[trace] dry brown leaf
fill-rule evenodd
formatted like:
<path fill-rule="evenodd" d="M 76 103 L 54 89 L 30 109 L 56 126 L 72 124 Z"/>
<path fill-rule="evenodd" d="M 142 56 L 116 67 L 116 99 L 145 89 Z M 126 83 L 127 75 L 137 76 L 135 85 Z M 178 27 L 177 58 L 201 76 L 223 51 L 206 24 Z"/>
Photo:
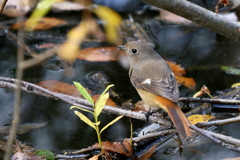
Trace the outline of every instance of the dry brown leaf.
<path fill-rule="evenodd" d="M 193 95 L 193 98 L 195 98 L 204 94 L 208 94 L 211 98 L 212 97 L 210 93 L 210 91 L 206 85 L 203 85 L 201 89 L 199 90 L 201 91 L 199 91 Z"/>
<path fill-rule="evenodd" d="M 138 158 L 142 160 L 147 160 L 148 159 L 155 153 L 157 148 L 156 144 L 152 145 L 149 149 L 148 147 L 147 151 L 144 151 L 146 152 L 142 155 L 140 155 L 142 156 Z"/>
<path fill-rule="evenodd" d="M 229 3 L 229 0 L 219 0 L 220 1 L 217 3 L 222 4 L 226 7 Z"/>
<path fill-rule="evenodd" d="M 167 63 L 170 67 L 175 75 L 175 76 L 178 75 L 185 75 L 186 73 L 184 69 L 179 65 L 175 64 L 175 63 L 170 61 L 166 61 Z"/>
<path fill-rule="evenodd" d="M 75 97 L 83 98 L 83 96 L 82 96 L 74 85 L 71 85 L 67 83 L 61 82 L 54 80 L 51 80 L 47 81 L 42 81 L 38 83 L 38 85 L 51 91 L 58 93 L 60 93 L 73 96 L 74 97 Z M 116 106 L 115 102 L 113 102 L 109 97 L 106 103 L 106 105 L 112 106 Z M 94 100 L 98 99 L 100 95 L 92 95 L 93 100 Z M 87 91 L 90 95 L 92 94 L 90 90 L 86 89 Z"/>
<path fill-rule="evenodd" d="M 35 29 L 36 30 L 45 30 L 50 29 L 57 26 L 61 25 L 65 25 L 68 23 L 65 21 L 60 19 L 48 17 L 45 17 L 40 20 L 42 21 L 39 21 Z M 23 28 L 25 25 L 26 21 L 22 22 L 18 22 L 14 24 L 10 27 L 12 27 L 12 29 L 16 29 Z"/>
<path fill-rule="evenodd" d="M 133 150 L 130 144 L 130 141 L 126 139 L 124 141 L 120 143 L 121 142 L 113 142 L 105 141 L 107 142 L 102 142 L 102 145 L 105 151 L 115 152 L 121 154 L 122 154 L 128 157 L 132 157 L 133 155 Z M 95 144 L 90 148 L 100 148 L 99 144 L 97 143 Z"/>
<path fill-rule="evenodd" d="M 91 61 L 117 61 L 119 56 L 120 55 L 125 54 L 124 51 L 121 51 L 119 50 L 115 47 L 98 47 L 94 48 L 88 48 L 81 50 L 78 52 L 78 56 L 77 58 L 82 60 Z"/>
<path fill-rule="evenodd" d="M 193 90 L 195 89 L 196 85 L 196 84 L 193 78 L 189 78 L 181 76 L 176 75 L 176 77 L 177 83 L 181 84 Z"/>

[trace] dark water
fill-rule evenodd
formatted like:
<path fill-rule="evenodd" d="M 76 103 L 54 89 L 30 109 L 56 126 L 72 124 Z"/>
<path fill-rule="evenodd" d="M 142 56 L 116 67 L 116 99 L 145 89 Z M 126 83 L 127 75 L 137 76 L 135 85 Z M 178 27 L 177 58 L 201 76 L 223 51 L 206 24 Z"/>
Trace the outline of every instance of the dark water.
<path fill-rule="evenodd" d="M 239 61 L 240 45 L 235 42 L 206 29 L 196 26 L 190 26 L 168 25 L 158 21 L 154 20 L 145 22 L 144 25 L 148 28 L 151 35 L 157 43 L 156 50 L 162 57 L 175 62 L 186 68 L 187 76 L 194 78 L 197 84 L 196 90 L 200 89 L 202 85 L 206 84 L 213 93 L 218 90 L 222 90 L 228 88 L 233 84 L 240 80 L 239 76 L 227 74 L 219 68 L 224 65 L 238 67 Z M 17 136 L 19 140 L 38 149 L 48 149 L 60 154 L 64 150 L 75 150 L 87 147 L 97 142 L 97 138 L 94 130 L 81 121 L 70 109 L 71 105 L 43 97 L 24 93 L 22 97 L 21 110 L 21 124 L 28 123 L 35 123 L 50 122 L 47 126 L 32 131 L 32 132 Z M 135 102 L 139 100 L 139 96 L 131 85 L 128 76 L 128 71 L 123 68 L 118 62 L 89 62 L 78 60 L 73 64 L 70 65 L 72 69 L 70 76 L 66 76 L 65 68 L 57 57 L 53 57 L 45 63 L 35 67 L 28 69 L 24 72 L 24 80 L 29 82 L 36 83 L 46 80 L 56 80 L 67 83 L 72 84 L 72 81 L 78 81 L 94 93 L 101 93 L 105 86 L 101 86 L 99 82 L 90 80 L 90 75 L 97 73 L 103 73 L 107 76 L 109 83 L 115 84 L 113 90 L 120 95 L 122 101 L 131 99 Z M 172 156 L 163 153 L 169 146 L 163 148 L 153 155 L 151 159 L 177 159 L 181 160 L 190 159 L 198 160 L 205 159 L 220 159 L 239 156 L 236 152 L 229 151 L 216 144 L 208 143 L 184 148 L 182 156 L 178 155 Z M 4 32 L 0 38 L 1 45 L 0 48 L 0 76 L 9 77 L 15 77 L 16 65 L 16 52 L 17 46 Z M 4 88 L 0 88 L 0 126 L 6 126 L 11 124 L 13 105 L 13 92 Z M 129 137 L 130 133 L 128 118 L 124 118 L 103 132 L 103 141 L 112 141 Z M 238 122 L 215 129 L 218 131 L 224 131 L 226 134 L 240 139 Z M 180 86 L 181 97 L 187 95 L 192 96 L 195 92 L 183 86 Z M 115 118 L 115 115 L 103 114 L 100 119 L 103 125 Z M 44 41 L 35 37 L 34 41 L 28 37 L 26 40 L 29 45 L 40 42 L 43 43 Z M 100 43 L 87 43 L 83 47 L 98 46 L 106 46 L 106 44 Z M 145 122 L 139 121 L 134 121 L 133 125 L 135 129 L 143 126 Z M 57 32 L 64 36 L 63 28 L 58 28 Z"/>

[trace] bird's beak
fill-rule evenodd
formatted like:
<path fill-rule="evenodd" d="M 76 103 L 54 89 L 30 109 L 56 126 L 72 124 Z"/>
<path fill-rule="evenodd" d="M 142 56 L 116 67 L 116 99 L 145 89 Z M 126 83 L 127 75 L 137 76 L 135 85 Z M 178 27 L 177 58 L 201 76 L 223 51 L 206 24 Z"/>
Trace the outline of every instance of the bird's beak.
<path fill-rule="evenodd" d="M 127 49 L 123 46 L 117 46 L 118 51 L 119 50 L 121 50 L 125 51 Z"/>

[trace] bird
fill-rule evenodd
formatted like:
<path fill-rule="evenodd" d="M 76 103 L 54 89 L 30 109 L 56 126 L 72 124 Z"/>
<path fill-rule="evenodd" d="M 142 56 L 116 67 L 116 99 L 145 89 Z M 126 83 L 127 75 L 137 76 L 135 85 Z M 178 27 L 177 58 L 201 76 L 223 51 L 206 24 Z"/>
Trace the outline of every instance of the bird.
<path fill-rule="evenodd" d="M 131 83 L 135 88 L 145 104 L 148 111 L 151 112 L 155 111 L 161 108 L 167 112 L 173 123 L 181 139 L 185 139 L 187 137 L 191 137 L 192 134 L 189 125 L 190 125 L 187 119 L 177 104 L 179 97 L 179 92 L 178 85 L 175 78 L 174 74 L 169 66 L 165 60 L 152 48 L 146 44 L 142 42 L 136 41 L 132 41 L 122 46 L 118 46 L 117 48 L 126 52 L 128 58 L 130 63 L 129 75 Z"/>

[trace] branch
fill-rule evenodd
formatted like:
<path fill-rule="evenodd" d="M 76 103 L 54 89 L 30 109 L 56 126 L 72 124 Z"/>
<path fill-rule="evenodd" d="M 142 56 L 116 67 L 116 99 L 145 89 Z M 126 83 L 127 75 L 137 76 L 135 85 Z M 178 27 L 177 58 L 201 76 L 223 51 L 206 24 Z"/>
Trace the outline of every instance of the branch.
<path fill-rule="evenodd" d="M 65 102 L 70 104 L 76 106 L 89 110 L 93 111 L 92 105 L 84 99 L 78 98 L 71 96 L 54 92 L 51 91 L 37 85 L 28 82 L 22 81 L 21 85 L 21 89 L 26 92 L 35 94 L 49 98 L 51 98 Z M 105 106 L 103 110 L 106 112 L 118 115 L 122 115 L 136 119 L 146 121 L 146 117 L 144 113 L 134 112 L 115 107 L 107 106 Z M 5 88 L 16 90 L 16 85 L 15 83 L 19 81 L 17 80 L 12 78 L 0 77 L 0 87 Z M 149 119 L 150 122 L 155 123 L 161 124 L 169 126 L 171 125 L 171 122 L 154 116 L 150 116 Z"/>
<path fill-rule="evenodd" d="M 193 22 L 199 25 L 209 29 L 220 34 L 232 39 L 236 41 L 240 41 L 240 24 L 215 13 L 185 0 L 170 0 L 172 1 L 166 0 L 141 0 L 142 2 L 161 8 L 181 16 L 192 21 Z"/>

